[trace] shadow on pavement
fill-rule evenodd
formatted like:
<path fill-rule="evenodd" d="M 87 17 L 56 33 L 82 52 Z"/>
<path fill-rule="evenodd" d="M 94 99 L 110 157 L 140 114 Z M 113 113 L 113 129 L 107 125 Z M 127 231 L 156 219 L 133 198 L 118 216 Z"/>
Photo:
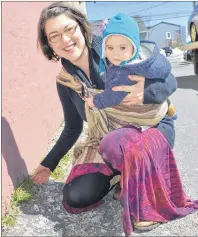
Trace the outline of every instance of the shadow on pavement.
<path fill-rule="evenodd" d="M 190 76 L 176 77 L 178 84 L 178 88 L 186 89 L 190 89 L 197 90 L 198 92 L 198 75 L 192 75 Z"/>
<path fill-rule="evenodd" d="M 28 173 L 27 168 L 24 160 L 21 155 L 15 139 L 14 135 L 10 126 L 9 123 L 5 117 L 2 117 L 2 156 L 6 163 L 7 167 L 8 174 L 10 177 L 12 181 L 14 187 L 16 187 L 19 181 L 20 182 Z M 2 176 L 3 181 L 5 176 Z M 8 183 L 4 180 L 3 183 Z"/>
<path fill-rule="evenodd" d="M 95 209 L 91 211 L 75 215 L 67 212 L 64 208 L 62 204 L 62 190 L 65 183 L 55 182 L 51 179 L 47 184 L 39 185 L 35 185 L 34 188 L 35 195 L 33 199 L 27 202 L 20 205 L 20 209 L 22 213 L 20 222 L 23 223 L 24 227 L 22 226 L 19 228 L 24 229 L 27 225 L 29 228 L 34 230 L 34 236 L 39 236 L 44 234 L 47 236 L 81 236 L 117 236 L 115 235 L 121 236 L 123 232 L 122 225 L 122 216 L 121 214 L 122 208 L 119 202 L 112 199 L 112 190 L 105 198 L 105 203 Z M 28 234 L 20 232 L 19 234 Z"/>
<path fill-rule="evenodd" d="M 63 207 L 61 203 L 62 199 L 62 190 L 65 183 L 55 182 L 51 180 L 46 184 L 35 186 L 35 195 L 33 199 L 26 203 L 24 203 L 19 207 L 22 213 L 20 219 L 20 232 L 18 232 L 19 228 L 12 227 L 12 232 L 7 236 L 57 236 L 61 237 L 74 236 L 72 237 L 79 236 L 83 237 L 88 236 L 124 236 L 122 224 L 122 207 L 119 201 L 112 200 L 113 190 L 104 198 L 105 203 L 91 211 L 78 214 L 69 214 Z M 166 236 L 170 236 L 172 232 L 179 236 L 178 233 L 184 233 L 187 228 L 179 223 L 191 223 L 189 218 L 187 222 L 185 218 L 182 217 L 183 221 L 178 219 L 159 226 L 159 227 L 144 234 L 147 236 L 160 236 L 161 233 L 166 233 Z M 143 234 L 141 233 L 134 232 L 131 236 L 143 236 Z"/>

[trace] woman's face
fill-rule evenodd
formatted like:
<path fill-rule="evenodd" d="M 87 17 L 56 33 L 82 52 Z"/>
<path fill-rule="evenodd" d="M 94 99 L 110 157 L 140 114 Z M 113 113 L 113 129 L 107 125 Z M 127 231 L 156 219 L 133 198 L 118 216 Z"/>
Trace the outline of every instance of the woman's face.
<path fill-rule="evenodd" d="M 58 56 L 66 59 L 72 62 L 76 62 L 79 59 L 83 52 L 85 47 L 85 39 L 78 24 L 75 20 L 73 20 L 64 14 L 52 18 L 46 21 L 45 28 L 45 32 L 47 36 L 48 40 L 49 43 L 51 47 Z"/>

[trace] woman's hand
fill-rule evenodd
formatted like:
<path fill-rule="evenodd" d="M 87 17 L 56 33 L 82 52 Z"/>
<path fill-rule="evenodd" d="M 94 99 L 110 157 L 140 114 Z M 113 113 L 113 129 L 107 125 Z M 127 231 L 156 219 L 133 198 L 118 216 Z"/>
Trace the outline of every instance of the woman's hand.
<path fill-rule="evenodd" d="M 115 87 L 111 90 L 116 91 L 121 91 L 130 92 L 130 94 L 129 94 L 124 98 L 122 102 L 124 105 L 128 105 L 141 104 L 143 103 L 144 92 L 144 88 L 145 78 L 141 76 L 135 75 L 129 75 L 128 77 L 130 80 L 137 81 L 137 84 L 129 86 L 128 85 L 118 86 Z"/>
<path fill-rule="evenodd" d="M 92 95 L 91 97 L 84 98 L 84 99 L 87 103 L 90 108 L 94 107 L 93 99 Z"/>
<path fill-rule="evenodd" d="M 37 169 L 35 171 L 32 177 L 33 182 L 36 184 L 41 184 L 46 183 L 49 179 L 51 172 L 52 171 L 48 168 L 41 165 L 39 165 Z"/>

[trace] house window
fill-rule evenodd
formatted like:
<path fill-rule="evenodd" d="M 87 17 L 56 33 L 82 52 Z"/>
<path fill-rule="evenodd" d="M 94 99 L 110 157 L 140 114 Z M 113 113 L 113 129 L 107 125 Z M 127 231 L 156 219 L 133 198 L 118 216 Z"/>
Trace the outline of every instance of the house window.
<path fill-rule="evenodd" d="M 166 39 L 171 39 L 171 32 L 166 32 Z"/>

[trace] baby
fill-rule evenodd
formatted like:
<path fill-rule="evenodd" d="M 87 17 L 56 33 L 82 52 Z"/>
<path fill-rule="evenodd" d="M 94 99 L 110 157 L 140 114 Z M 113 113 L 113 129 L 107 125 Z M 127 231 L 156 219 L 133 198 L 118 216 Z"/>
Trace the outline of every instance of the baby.
<path fill-rule="evenodd" d="M 123 13 L 119 13 L 109 21 L 103 33 L 102 55 L 100 62 L 100 71 L 104 72 L 103 77 L 105 84 L 105 89 L 102 93 L 86 98 L 89 108 L 94 106 L 99 109 L 102 109 L 119 105 L 124 98 L 129 93 L 120 91 L 112 91 L 113 87 L 121 85 L 133 85 L 137 83 L 128 79 L 128 75 L 139 75 L 145 77 L 145 86 L 148 79 L 149 80 L 165 80 L 171 72 L 171 66 L 167 59 L 162 55 L 161 55 L 158 47 L 154 42 L 146 41 L 142 41 L 140 48 L 139 29 L 137 23 L 133 18 Z M 171 110 L 167 112 L 176 120 L 176 115 L 173 107 L 169 102 Z M 144 104 L 148 104 L 148 102 L 144 100 Z M 104 65 L 108 65 L 106 69 Z"/>

